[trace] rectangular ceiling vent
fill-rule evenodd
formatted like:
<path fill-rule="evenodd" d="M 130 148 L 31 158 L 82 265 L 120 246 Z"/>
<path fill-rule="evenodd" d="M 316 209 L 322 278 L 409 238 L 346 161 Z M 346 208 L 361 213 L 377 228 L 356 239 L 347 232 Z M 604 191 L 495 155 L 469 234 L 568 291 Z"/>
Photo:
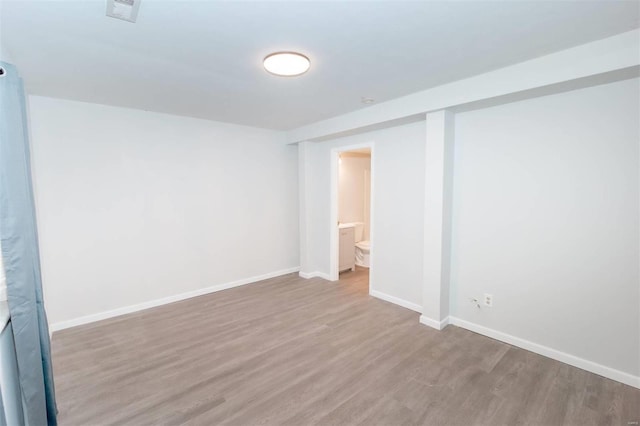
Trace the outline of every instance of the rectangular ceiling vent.
<path fill-rule="evenodd" d="M 107 0 L 107 4 L 106 15 L 110 17 L 127 21 L 132 23 L 136 22 L 138 11 L 140 4 L 141 0 Z"/>

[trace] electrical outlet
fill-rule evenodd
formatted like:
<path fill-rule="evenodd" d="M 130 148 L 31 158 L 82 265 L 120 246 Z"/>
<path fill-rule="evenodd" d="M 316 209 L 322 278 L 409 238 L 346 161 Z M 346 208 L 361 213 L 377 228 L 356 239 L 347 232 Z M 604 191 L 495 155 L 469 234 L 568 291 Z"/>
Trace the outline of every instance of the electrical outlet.
<path fill-rule="evenodd" d="M 493 305 L 493 296 L 490 294 L 486 294 L 485 292 L 484 297 L 484 305 L 488 307 L 492 307 Z"/>

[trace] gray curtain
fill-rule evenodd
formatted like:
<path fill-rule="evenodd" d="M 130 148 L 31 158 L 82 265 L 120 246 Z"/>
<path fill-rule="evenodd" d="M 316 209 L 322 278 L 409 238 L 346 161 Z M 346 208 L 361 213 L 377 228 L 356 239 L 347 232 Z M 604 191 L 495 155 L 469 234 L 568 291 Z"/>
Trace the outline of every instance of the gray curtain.
<path fill-rule="evenodd" d="M 56 425 L 56 408 L 48 326 L 43 303 L 39 254 L 31 173 L 24 90 L 21 80 L 14 66 L 0 62 L 4 73 L 0 77 L 0 237 L 7 284 L 8 303 L 12 321 L 26 424 L 31 426 Z"/>

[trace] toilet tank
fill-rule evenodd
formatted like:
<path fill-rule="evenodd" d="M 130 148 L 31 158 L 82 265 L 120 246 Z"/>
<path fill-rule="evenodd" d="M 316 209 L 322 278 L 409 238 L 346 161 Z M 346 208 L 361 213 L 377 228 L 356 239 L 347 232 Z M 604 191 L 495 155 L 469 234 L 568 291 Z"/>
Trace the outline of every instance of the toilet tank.
<path fill-rule="evenodd" d="M 364 223 L 356 222 L 355 221 L 354 226 L 355 242 L 357 243 L 363 240 L 364 236 Z"/>

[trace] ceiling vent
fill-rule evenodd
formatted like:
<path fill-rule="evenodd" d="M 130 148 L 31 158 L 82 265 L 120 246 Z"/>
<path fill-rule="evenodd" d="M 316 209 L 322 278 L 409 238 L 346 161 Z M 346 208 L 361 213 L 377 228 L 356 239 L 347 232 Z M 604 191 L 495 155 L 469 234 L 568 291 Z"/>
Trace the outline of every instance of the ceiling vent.
<path fill-rule="evenodd" d="M 107 0 L 106 16 L 127 21 L 132 23 L 136 22 L 138 11 L 140 4 L 141 0 Z"/>

